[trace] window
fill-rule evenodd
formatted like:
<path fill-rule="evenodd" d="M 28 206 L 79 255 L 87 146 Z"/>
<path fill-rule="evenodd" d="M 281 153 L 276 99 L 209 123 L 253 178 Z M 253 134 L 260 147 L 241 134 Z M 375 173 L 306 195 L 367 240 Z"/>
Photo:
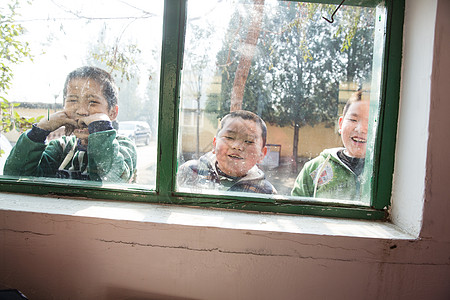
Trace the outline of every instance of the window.
<path fill-rule="evenodd" d="M 156 150 L 156 135 L 158 123 L 158 108 L 159 80 L 164 7 L 163 2 L 151 3 L 144 1 L 74 1 L 61 1 L 39 0 L 29 4 L 24 1 L 15 10 L 18 14 L 11 26 L 20 24 L 26 30 L 20 37 L 21 41 L 26 42 L 33 60 L 25 58 L 23 62 L 12 66 L 13 79 L 6 99 L 20 105 L 11 109 L 26 117 L 45 117 L 62 110 L 65 105 L 63 89 L 67 75 L 77 68 L 87 65 L 101 68 L 112 75 L 118 88 L 118 115 L 113 125 L 120 135 L 127 136 L 136 146 L 136 174 L 130 179 L 136 187 L 155 190 Z M 64 133 L 64 128 L 60 128 L 47 137 L 47 142 L 60 138 Z M 11 143 L 16 144 L 20 134 L 14 130 L 5 134 Z M 106 145 L 102 144 L 98 152 L 105 151 Z M 46 177 L 46 181 L 55 181 L 58 185 L 60 181 Z M 107 179 L 101 186 L 106 188 L 109 182 Z M 88 186 L 95 183 L 87 181 L 82 184 Z M 143 32 L 142 28 L 152 28 Z M 22 155 L 16 159 L 26 159 Z M 113 181 L 114 187 L 119 184 Z"/>
<path fill-rule="evenodd" d="M 116 80 L 125 86 L 121 89 L 137 93 L 121 95 L 118 122 L 120 131 L 136 143 L 138 161 L 142 162 L 134 183 L 100 182 L 2 175 L 2 190 L 45 194 L 50 193 L 93 197 L 279 212 L 378 219 L 385 217 L 391 187 L 398 103 L 403 7 L 399 1 L 348 1 L 334 13 L 339 3 L 332 1 L 323 4 L 282 1 L 165 1 L 164 8 L 147 1 L 119 1 L 124 7 L 96 10 L 93 6 L 86 8 L 80 2 L 55 6 L 58 12 L 64 11 L 68 16 L 41 21 L 44 28 L 50 22 L 61 23 L 59 35 L 70 36 L 65 46 L 57 34 L 33 38 L 59 44 L 56 58 L 73 53 L 79 60 L 76 65 L 98 63 L 105 68 L 111 67 L 111 62 L 123 62 L 122 68 L 116 66 Z M 213 148 L 221 119 L 232 106 L 254 112 L 265 120 L 268 130 L 266 143 L 268 150 L 266 157 L 257 162 L 277 191 L 276 195 L 221 190 L 194 186 L 186 188 L 179 184 L 180 170 L 185 162 L 202 156 Z M 347 99 L 359 89 L 369 100 L 367 137 L 349 136 L 358 143 L 367 142 L 360 190 L 362 196 L 351 200 L 345 198 L 292 196 L 290 192 L 302 165 L 319 154 L 322 149 L 343 146 L 337 131 L 344 131 L 338 120 Z M 138 138 L 138 132 L 145 131 L 146 125 L 139 129 L 138 122 L 147 122 L 150 138 Z M 236 83 L 235 74 L 247 68 L 245 83 Z M 27 71 L 37 68 L 37 61 L 22 67 Z M 53 92 L 55 104 L 62 104 L 61 95 Z M 71 49 L 70 42 L 76 39 L 84 42 Z M 128 130 L 125 122 L 136 122 L 134 129 Z M 77 29 L 77 37 L 70 35 L 70 25 Z M 250 137 L 245 138 L 245 144 L 258 143 Z M 79 23 L 66 25 L 73 18 Z M 330 24 L 322 16 L 334 19 Z M 65 75 L 60 75 L 60 88 Z M 147 82 L 147 87 L 141 87 L 143 81 Z M 115 59 L 123 54 L 123 60 Z"/>

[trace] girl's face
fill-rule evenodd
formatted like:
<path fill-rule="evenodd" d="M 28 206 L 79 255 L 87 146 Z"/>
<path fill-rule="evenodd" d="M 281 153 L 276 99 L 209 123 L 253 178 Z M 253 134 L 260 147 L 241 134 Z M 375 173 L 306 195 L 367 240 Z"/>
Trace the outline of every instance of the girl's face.
<path fill-rule="evenodd" d="M 339 118 L 339 130 L 341 134 L 341 138 L 348 155 L 352 157 L 360 158 L 364 158 L 366 153 L 369 112 L 369 101 L 358 101 L 351 104 L 345 116 Z"/>

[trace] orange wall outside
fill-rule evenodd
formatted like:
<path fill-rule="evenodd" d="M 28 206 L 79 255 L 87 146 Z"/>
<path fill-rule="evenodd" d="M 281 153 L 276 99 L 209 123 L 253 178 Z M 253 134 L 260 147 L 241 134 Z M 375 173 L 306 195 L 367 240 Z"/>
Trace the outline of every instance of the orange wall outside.
<path fill-rule="evenodd" d="M 340 138 L 334 127 L 329 128 L 325 127 L 325 124 L 320 124 L 313 127 L 307 126 L 300 128 L 299 133 L 298 156 L 310 158 L 317 156 L 323 149 L 342 146 Z M 268 136 L 267 143 L 272 144 L 281 144 L 281 157 L 291 157 L 293 152 L 293 141 L 294 131 L 293 127 L 281 127 L 268 125 Z"/>
<path fill-rule="evenodd" d="M 328 128 L 322 123 L 313 127 L 307 126 L 300 128 L 299 132 L 298 155 L 300 157 L 312 158 L 318 155 L 323 149 L 342 146 L 340 137 L 334 127 Z M 281 145 L 281 157 L 291 157 L 293 152 L 293 139 L 294 131 L 293 127 L 281 127 L 268 124 L 268 130 L 267 143 Z M 200 131 L 200 152 L 206 152 L 211 150 L 212 142 L 217 130 L 215 126 L 206 118 Z M 182 146 L 183 152 L 195 152 L 196 130 L 196 126 L 182 126 Z"/>

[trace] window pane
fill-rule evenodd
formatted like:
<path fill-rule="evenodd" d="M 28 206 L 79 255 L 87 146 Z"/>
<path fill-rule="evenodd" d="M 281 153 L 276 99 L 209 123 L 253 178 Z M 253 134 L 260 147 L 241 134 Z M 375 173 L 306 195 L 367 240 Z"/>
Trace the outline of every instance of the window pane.
<path fill-rule="evenodd" d="M 2 96 L 9 101 L 21 104 L 17 106 L 8 105 L 6 111 L 14 116 L 15 111 L 22 117 L 33 118 L 32 123 L 38 122 L 38 116 L 48 120 L 57 112 L 64 112 L 68 118 L 75 121 L 74 134 L 79 138 L 68 138 L 53 144 L 52 152 L 46 148 L 48 156 L 39 163 L 44 148 L 34 140 L 27 140 L 25 144 L 18 143 L 22 152 L 8 158 L 12 162 L 3 175 L 25 177 L 36 176 L 90 179 L 85 184 L 101 181 L 104 186 L 121 184 L 124 189 L 132 182 L 133 186 L 143 185 L 147 188 L 155 188 L 156 145 L 161 45 L 162 35 L 163 1 L 126 0 L 122 1 L 93 1 L 35 0 L 29 4 L 25 1 L 15 10 L 18 14 L 10 26 L 22 26 L 25 31 L 16 38 L 23 43 L 28 43 L 28 50 L 33 59 L 22 58 L 23 62 L 12 63 L 7 61 L 13 75 L 9 88 L 0 90 Z M 68 81 L 68 89 L 63 90 L 67 74 L 83 66 L 99 67 L 111 75 L 117 86 L 118 96 L 118 115 L 112 114 L 114 104 L 101 83 L 101 88 L 92 91 L 98 78 L 90 73 L 92 80 L 74 84 L 81 74 Z M 2 134 L 12 145 L 16 144 L 21 133 L 17 128 Z M 62 127 L 50 133 L 45 141 L 46 145 L 68 133 Z M 92 123 L 97 124 L 89 136 L 87 144 L 78 142 L 84 128 Z M 3 15 L 11 14 L 5 2 L 0 5 Z M 101 120 L 105 115 L 110 123 L 101 124 Z M 73 146 L 75 154 L 65 153 Z M 9 153 L 5 153 L 1 159 L 3 164 Z M 36 155 L 28 155 L 34 151 L 39 151 Z M 66 129 L 70 124 L 65 121 Z M 68 109 L 74 103 L 73 110 Z M 3 52 L 1 59 L 6 59 Z M 5 113 L 2 118 L 5 124 Z"/>
<path fill-rule="evenodd" d="M 333 23 L 328 22 L 322 17 L 330 18 L 337 5 L 275 1 L 209 1 L 189 0 L 182 84 L 179 132 L 178 191 L 192 193 L 222 193 L 231 191 L 271 193 L 271 182 L 279 195 L 309 197 L 361 204 L 369 204 L 374 142 L 379 111 L 379 101 L 384 42 L 385 11 L 383 7 L 342 6 L 333 17 Z M 264 147 L 263 129 L 259 123 L 241 115 L 227 118 L 221 125 L 221 119 L 235 109 L 254 112 L 264 120 L 267 128 L 267 136 Z M 344 117 L 344 107 L 349 99 L 358 97 L 356 102 L 349 105 Z M 256 143 L 260 149 L 253 148 Z"/>

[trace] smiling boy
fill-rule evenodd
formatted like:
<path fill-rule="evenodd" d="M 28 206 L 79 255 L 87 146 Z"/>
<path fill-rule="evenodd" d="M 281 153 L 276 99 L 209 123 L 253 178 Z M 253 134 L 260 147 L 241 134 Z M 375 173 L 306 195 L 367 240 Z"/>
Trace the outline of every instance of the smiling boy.
<path fill-rule="evenodd" d="M 118 136 L 112 125 L 118 114 L 118 96 L 117 88 L 110 74 L 101 69 L 94 67 L 82 67 L 73 71 L 67 76 L 63 91 L 64 99 L 64 109 L 42 119 L 28 131 L 22 134 L 8 157 L 4 169 L 4 175 L 54 177 L 61 178 L 91 180 L 110 182 L 129 182 L 135 173 L 137 156 L 134 144 L 127 138 Z M 66 135 L 57 140 L 53 140 L 46 144 L 47 135 L 65 125 Z"/>
<path fill-rule="evenodd" d="M 360 196 L 360 185 L 362 171 L 363 173 L 366 150 L 369 113 L 369 101 L 361 91 L 358 91 L 348 100 L 343 110 L 343 114 L 339 119 L 339 130 L 344 148 L 325 149 L 318 157 L 306 163 L 296 180 L 293 188 L 291 192 L 292 196 L 300 196 L 324 198 L 354 200 L 358 200 Z"/>
<path fill-rule="evenodd" d="M 263 171 L 258 168 L 257 164 L 263 160 L 267 152 L 266 142 L 267 128 L 263 120 L 258 116 L 251 112 L 241 110 L 230 113 L 223 118 L 219 130 L 213 140 L 213 150 L 196 160 L 188 161 L 179 168 L 177 180 L 179 187 L 186 187 L 198 189 L 202 188 L 255 193 L 275 194 L 276 191 L 272 184 L 266 180 Z"/>

